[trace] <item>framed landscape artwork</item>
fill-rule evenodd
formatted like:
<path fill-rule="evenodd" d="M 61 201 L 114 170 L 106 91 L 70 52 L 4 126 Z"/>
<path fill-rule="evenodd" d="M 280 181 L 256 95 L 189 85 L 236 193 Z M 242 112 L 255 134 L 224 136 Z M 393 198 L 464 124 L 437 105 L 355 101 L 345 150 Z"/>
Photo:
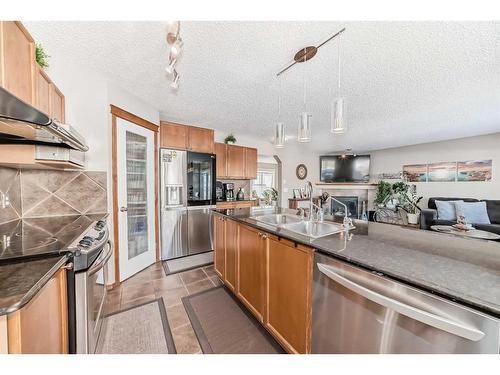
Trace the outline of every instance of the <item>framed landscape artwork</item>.
<path fill-rule="evenodd" d="M 472 181 L 480 181 L 482 182 L 491 181 L 492 175 L 492 160 L 478 160 L 476 161 L 463 161 L 457 163 L 457 181 L 463 182 Z"/>
<path fill-rule="evenodd" d="M 409 182 L 427 182 L 428 176 L 428 171 L 427 164 L 420 164 L 416 165 L 407 165 L 403 166 L 403 175 L 407 178 Z"/>
<path fill-rule="evenodd" d="M 456 181 L 457 169 L 457 162 L 442 162 L 440 163 L 436 163 L 428 164 L 428 182 L 452 182 Z"/>

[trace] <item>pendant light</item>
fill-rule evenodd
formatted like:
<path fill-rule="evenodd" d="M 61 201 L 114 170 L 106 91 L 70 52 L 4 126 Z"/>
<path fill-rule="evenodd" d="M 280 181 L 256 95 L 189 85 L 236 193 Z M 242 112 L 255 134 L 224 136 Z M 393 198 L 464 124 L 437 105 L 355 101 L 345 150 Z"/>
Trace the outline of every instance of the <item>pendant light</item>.
<path fill-rule="evenodd" d="M 278 117 L 277 121 L 275 125 L 275 147 L 278 148 L 284 148 L 285 146 L 285 126 L 284 122 L 281 121 L 281 110 L 282 88 L 282 84 L 281 79 L 282 78 L 278 77 L 279 81 L 279 86 L 278 109 Z"/>
<path fill-rule="evenodd" d="M 307 77 L 307 66 L 308 65 L 304 64 L 304 94 L 303 111 L 298 118 L 300 118 L 298 130 L 298 142 L 304 143 L 311 141 L 311 115 L 306 110 L 306 91 L 307 85 L 306 87 Z M 304 54 L 304 63 L 306 60 L 306 54 Z"/>
<path fill-rule="evenodd" d="M 338 43 L 338 59 L 337 63 L 338 67 L 338 76 L 337 99 L 332 100 L 331 107 L 331 132 L 334 134 L 342 134 L 347 131 L 345 122 L 343 117 L 344 111 L 344 99 L 340 96 L 341 80 L 340 46 L 340 42 L 341 38 L 339 38 Z"/>

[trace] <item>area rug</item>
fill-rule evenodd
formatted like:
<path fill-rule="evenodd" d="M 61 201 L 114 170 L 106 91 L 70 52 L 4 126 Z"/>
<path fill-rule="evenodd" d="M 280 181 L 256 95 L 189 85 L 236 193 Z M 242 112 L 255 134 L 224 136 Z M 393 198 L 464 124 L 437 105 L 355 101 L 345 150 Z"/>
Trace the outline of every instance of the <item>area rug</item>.
<path fill-rule="evenodd" d="M 175 259 L 164 261 L 162 263 L 166 276 L 173 274 L 178 273 L 189 270 L 208 265 L 213 264 L 213 251 L 206 252 Z"/>
<path fill-rule="evenodd" d="M 176 354 L 176 351 L 162 298 L 156 300 L 108 315 L 103 322 L 105 326 L 102 339 L 102 343 L 98 351 L 101 354 Z"/>
<path fill-rule="evenodd" d="M 182 298 L 184 306 L 203 352 L 207 354 L 274 354 L 285 353 L 279 345 L 273 338 L 250 313 L 223 285 Z"/>

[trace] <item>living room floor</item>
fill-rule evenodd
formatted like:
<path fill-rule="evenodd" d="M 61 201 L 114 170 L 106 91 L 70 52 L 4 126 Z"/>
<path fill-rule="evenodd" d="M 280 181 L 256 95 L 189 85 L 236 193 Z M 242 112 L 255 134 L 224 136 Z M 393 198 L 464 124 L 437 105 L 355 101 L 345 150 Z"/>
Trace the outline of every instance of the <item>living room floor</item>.
<path fill-rule="evenodd" d="M 212 265 L 198 268 L 180 273 L 166 276 L 161 262 L 157 262 L 146 269 L 135 275 L 108 292 L 109 309 L 108 314 L 123 310 L 152 301 L 161 297 L 165 306 L 169 323 L 176 349 L 179 354 L 202 354 L 200 346 L 180 298 L 221 285 Z"/>

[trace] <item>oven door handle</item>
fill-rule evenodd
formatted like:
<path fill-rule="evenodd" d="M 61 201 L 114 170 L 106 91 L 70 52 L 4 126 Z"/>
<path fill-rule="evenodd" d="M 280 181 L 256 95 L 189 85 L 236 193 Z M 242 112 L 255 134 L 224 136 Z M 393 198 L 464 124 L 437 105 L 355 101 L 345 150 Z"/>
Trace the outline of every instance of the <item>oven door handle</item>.
<path fill-rule="evenodd" d="M 485 337 L 485 333 L 464 323 L 447 318 L 449 317 L 440 316 L 431 312 L 420 309 L 376 292 L 349 279 L 346 274 L 342 274 L 342 270 L 330 265 L 318 263 L 317 266 L 320 272 L 337 283 L 359 295 L 382 306 L 393 310 L 403 315 L 428 325 L 467 339 L 473 341 L 478 341 Z"/>
<path fill-rule="evenodd" d="M 91 267 L 88 271 L 88 276 L 92 276 L 103 268 L 109 260 L 112 254 L 112 249 L 111 242 L 108 240 L 105 246 L 107 245 L 108 246 L 108 250 L 106 255 L 105 255 L 103 260 L 99 261 Z"/>

